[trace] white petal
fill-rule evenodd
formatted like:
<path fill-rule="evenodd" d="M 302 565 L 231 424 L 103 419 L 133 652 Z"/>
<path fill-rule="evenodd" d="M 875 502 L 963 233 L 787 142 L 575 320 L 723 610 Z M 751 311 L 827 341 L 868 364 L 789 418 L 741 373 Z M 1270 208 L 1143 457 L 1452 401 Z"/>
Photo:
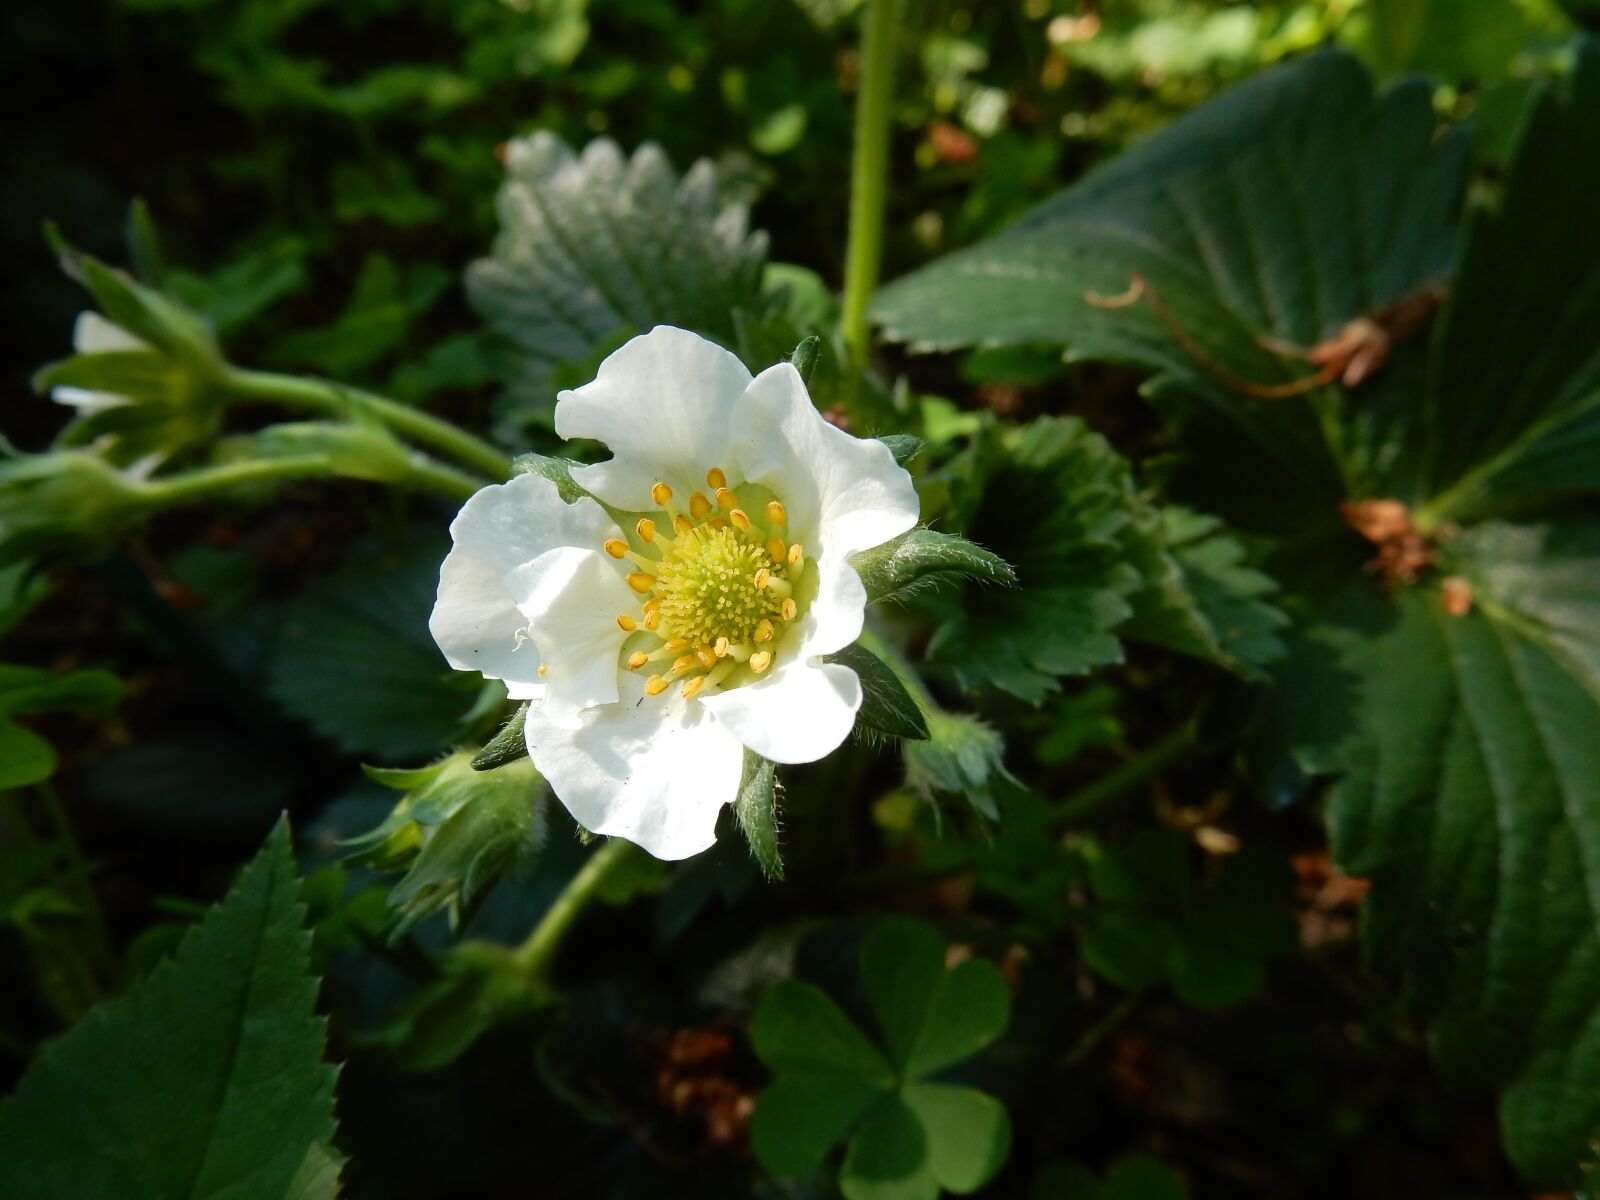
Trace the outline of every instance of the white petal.
<path fill-rule="evenodd" d="M 714 843 L 716 821 L 722 806 L 735 800 L 743 769 L 743 746 L 697 702 L 685 702 L 676 691 L 657 698 L 644 697 L 641 680 L 625 675 L 622 702 L 585 711 L 577 728 L 566 728 L 549 720 L 537 705 L 529 710 L 525 731 L 530 758 L 576 821 L 594 833 L 624 837 L 664 860 L 682 859 L 708 848 Z"/>
<path fill-rule="evenodd" d="M 442 565 L 436 603 L 430 619 L 430 631 L 452 668 L 474 670 L 517 686 L 518 698 L 539 687 L 537 671 L 541 661 L 537 646 L 517 636 L 526 624 L 505 577 L 512 570 L 559 546 L 596 547 L 615 534 L 615 527 L 598 503 L 586 498 L 570 506 L 562 501 L 551 481 L 526 473 L 505 484 L 488 486 L 471 496 L 450 525 L 454 546 Z"/>
<path fill-rule="evenodd" d="M 605 463 L 573 469 L 573 478 L 590 492 L 616 507 L 637 511 L 654 507 L 647 498 L 654 482 L 665 481 L 683 497 L 703 485 L 704 473 L 712 466 L 726 466 L 730 418 L 752 377 L 736 356 L 694 333 L 668 326 L 661 326 L 634 338 L 604 360 L 594 382 L 559 394 L 554 416 L 556 429 L 561 438 L 596 438 L 607 445 L 615 457 Z"/>
<path fill-rule="evenodd" d="M 82 413 L 89 413 L 130 404 L 130 398 L 119 394 L 95 391 L 69 386 L 59 386 L 51 389 L 51 397 L 55 402 L 78 409 Z"/>
<path fill-rule="evenodd" d="M 547 669 L 542 707 L 552 722 L 572 724 L 583 709 L 618 701 L 619 653 L 628 634 L 617 625 L 616 615 L 637 608 L 637 602 L 612 559 L 601 551 L 569 546 L 556 548 L 509 572 L 506 579 Z"/>
<path fill-rule="evenodd" d="M 764 371 L 752 381 L 734 413 L 732 443 L 734 467 L 743 479 L 766 486 L 781 498 L 789 512 L 791 533 L 807 544 L 807 553 L 849 554 L 881 544 L 913 527 L 920 507 L 910 475 L 895 462 L 889 448 L 877 440 L 856 438 L 828 423 L 813 405 L 797 370 L 784 362 Z"/>
<path fill-rule="evenodd" d="M 789 764 L 817 761 L 832 752 L 848 736 L 863 698 L 858 676 L 846 666 L 827 663 L 812 664 L 797 657 L 774 668 L 772 675 L 758 682 L 700 698 L 701 703 L 742 745 L 775 762 Z"/>
<path fill-rule="evenodd" d="M 79 314 L 74 324 L 73 347 L 80 353 L 90 353 L 148 348 L 146 343 L 94 311 L 84 311 Z"/>

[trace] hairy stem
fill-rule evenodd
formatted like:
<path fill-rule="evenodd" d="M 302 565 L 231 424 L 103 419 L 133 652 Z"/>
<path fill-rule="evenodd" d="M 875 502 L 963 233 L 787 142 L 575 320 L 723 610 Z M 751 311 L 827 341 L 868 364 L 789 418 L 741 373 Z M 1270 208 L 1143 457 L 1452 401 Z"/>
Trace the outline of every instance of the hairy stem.
<path fill-rule="evenodd" d="M 323 414 L 345 415 L 354 403 L 401 435 L 441 453 L 497 482 L 509 478 L 513 471 L 511 458 L 490 444 L 451 423 L 385 397 L 324 380 L 231 368 L 227 369 L 222 384 L 236 396 Z"/>
<path fill-rule="evenodd" d="M 526 939 L 513 953 L 517 965 L 530 979 L 541 979 L 547 975 L 568 932 L 607 878 L 639 851 L 634 844 L 621 838 L 611 838 L 595 850 L 558 896 Z"/>
<path fill-rule="evenodd" d="M 867 307 L 878 280 L 885 207 L 895 39 L 899 0 L 869 0 L 863 19 L 860 78 L 855 123 L 850 215 L 842 312 L 842 333 L 856 363 L 864 363 L 869 353 Z"/>

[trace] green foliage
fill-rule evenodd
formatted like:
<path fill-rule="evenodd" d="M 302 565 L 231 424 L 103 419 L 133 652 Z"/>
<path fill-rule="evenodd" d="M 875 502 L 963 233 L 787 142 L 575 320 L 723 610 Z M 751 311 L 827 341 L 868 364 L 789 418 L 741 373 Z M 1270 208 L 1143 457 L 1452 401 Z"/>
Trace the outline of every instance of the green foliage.
<path fill-rule="evenodd" d="M 549 133 L 539 133 L 506 146 L 507 179 L 498 201 L 500 228 L 492 256 L 474 263 L 468 274 L 468 295 L 508 348 L 503 373 L 510 382 L 501 417 L 509 430 L 548 420 L 558 389 L 589 380 L 602 354 L 658 324 L 675 324 L 731 345 L 735 336 L 734 311 L 762 309 L 761 274 L 766 251 L 766 236 L 747 233 L 745 208 L 720 204 L 712 164 L 702 160 L 680 179 L 658 147 L 644 146 L 629 159 L 609 140 L 594 141 L 579 155 Z"/>
<path fill-rule="evenodd" d="M 174 958 L 119 1002 L 90 1015 L 40 1056 L 12 1096 L 0 1104 L 0 1189 L 10 1196 L 245 1197 L 275 1200 L 284 1195 L 314 1147 L 325 1145 L 333 1134 L 333 1068 L 323 1063 L 324 1025 L 312 1014 L 317 984 L 308 975 L 309 936 L 303 932 L 287 823 L 281 821 L 256 859 L 242 872 L 227 898 L 185 937 Z"/>
<path fill-rule="evenodd" d="M 1255 996 L 1266 983 L 1266 962 L 1295 948 L 1298 930 L 1288 904 L 1292 878 L 1282 857 L 1248 848 L 1224 861 L 1214 879 L 1197 891 L 1188 840 L 1176 831 L 1152 828 L 1140 831 L 1124 844 L 1102 850 L 1089 867 L 1088 882 L 1102 906 L 1093 910 L 1081 945 L 1086 962 L 1107 978 L 1128 989 L 1143 989 L 1165 981 L 1184 1002 L 1203 1007 L 1225 1007 Z"/>
<path fill-rule="evenodd" d="M 779 846 L 779 819 L 778 796 L 780 790 L 776 764 L 746 749 L 740 786 L 734 805 L 735 817 L 754 857 L 768 879 L 781 880 L 784 874 L 782 856 Z"/>
<path fill-rule="evenodd" d="M 1117 1162 L 1101 1179 L 1081 1164 L 1063 1161 L 1048 1164 L 1034 1177 L 1029 1200 L 1186 1200 L 1190 1192 L 1177 1172 L 1157 1160 L 1141 1155 L 1134 1155 Z"/>
<path fill-rule="evenodd" d="M 349 753 L 404 759 L 429 754 L 454 733 L 472 704 L 472 695 L 462 690 L 464 679 L 445 665 L 427 630 L 442 551 L 432 544 L 402 552 L 368 551 L 314 582 L 285 606 L 269 665 L 268 689 L 284 708 Z"/>
<path fill-rule="evenodd" d="M 53 712 L 104 713 L 114 708 L 121 697 L 122 685 L 115 676 L 103 670 L 82 670 L 59 674 L 45 670 L 9 664 L 0 664 L 0 791 L 47 780 L 56 770 L 56 752 L 47 740 L 12 721 L 11 717 Z"/>
<path fill-rule="evenodd" d="M 878 923 L 862 942 L 858 967 L 883 1040 L 882 1051 L 818 988 L 792 979 L 769 988 L 752 1018 L 751 1037 L 758 1057 L 777 1077 L 759 1098 L 751 1124 L 752 1145 L 762 1164 L 778 1175 L 800 1174 L 814 1168 L 829 1148 L 849 1135 L 838 1183 L 847 1200 L 935 1200 L 944 1190 L 964 1194 L 984 1186 L 1004 1164 L 1010 1145 L 1010 1121 L 1002 1104 L 972 1087 L 935 1082 L 930 1077 L 982 1050 L 1004 1032 L 1010 1016 L 1010 996 L 998 971 L 983 959 L 965 959 L 947 970 L 943 942 L 931 927 L 902 918 Z"/>
<path fill-rule="evenodd" d="M 861 683 L 864 698 L 857 716 L 857 727 L 878 735 L 902 739 L 925 740 L 931 735 L 923 713 L 903 683 L 885 663 L 865 647 L 857 644 L 829 656 L 827 660 L 852 668 Z"/>
<path fill-rule="evenodd" d="M 872 549 L 859 552 L 851 558 L 851 563 L 863 580 L 870 603 L 905 599 L 917 590 L 963 579 L 974 579 L 987 584 L 1006 586 L 1015 583 L 1015 573 L 1009 564 L 997 555 L 962 538 L 919 527 Z"/>
<path fill-rule="evenodd" d="M 370 779 L 406 794 L 381 824 L 348 843 L 350 862 L 404 874 L 389 894 L 389 904 L 396 910 L 393 937 L 401 937 L 434 912 L 448 911 L 452 927 L 458 926 L 501 879 L 536 856 L 544 836 L 544 783 L 525 756 L 489 772 L 478 769 L 470 751 L 460 751 L 426 767 L 412 770 L 365 768 Z"/>

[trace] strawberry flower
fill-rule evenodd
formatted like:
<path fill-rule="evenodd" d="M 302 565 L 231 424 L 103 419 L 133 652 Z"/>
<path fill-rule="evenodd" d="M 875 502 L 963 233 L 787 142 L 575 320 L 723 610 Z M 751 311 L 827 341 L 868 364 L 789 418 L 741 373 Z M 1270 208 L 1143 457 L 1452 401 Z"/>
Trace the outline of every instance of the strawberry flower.
<path fill-rule="evenodd" d="M 659 327 L 630 341 L 604 361 L 594 382 L 559 395 L 554 421 L 561 437 L 599 439 L 614 457 L 571 473 L 588 495 L 568 505 L 548 478 L 528 473 L 471 496 L 452 524 L 453 547 L 443 564 L 430 629 L 452 667 L 504 680 L 513 698 L 530 700 L 524 733 L 533 763 L 578 823 L 596 833 L 625 837 L 663 859 L 685 858 L 712 845 L 719 811 L 739 789 L 746 748 L 777 763 L 805 763 L 827 756 L 849 734 L 862 698 L 860 681 L 850 668 L 823 660 L 860 636 L 867 596 L 849 556 L 897 537 L 915 524 L 919 507 L 911 479 L 880 442 L 854 438 L 821 418 L 794 366 L 782 363 L 753 378 L 735 356 L 687 330 Z"/>

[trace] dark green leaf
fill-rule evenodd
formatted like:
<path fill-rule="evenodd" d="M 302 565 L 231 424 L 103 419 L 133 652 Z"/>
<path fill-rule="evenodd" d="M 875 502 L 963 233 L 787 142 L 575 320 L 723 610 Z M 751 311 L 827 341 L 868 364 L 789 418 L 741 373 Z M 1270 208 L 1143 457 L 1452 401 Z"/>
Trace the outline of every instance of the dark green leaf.
<path fill-rule="evenodd" d="M 903 739 L 924 740 L 929 737 L 928 725 L 920 707 L 887 664 L 859 644 L 852 645 L 827 657 L 827 661 L 847 666 L 857 673 L 863 692 L 863 701 L 857 716 L 857 724 L 884 735 Z"/>
<path fill-rule="evenodd" d="M 776 764 L 746 749 L 741 782 L 734 806 L 735 815 L 753 855 L 768 879 L 779 880 L 783 878 L 782 856 L 778 844 L 778 785 Z"/>
<path fill-rule="evenodd" d="M 844 1137 L 868 1109 L 885 1095 L 884 1085 L 829 1071 L 788 1070 L 778 1077 L 759 1097 L 750 1120 L 751 1149 L 766 1169 L 778 1175 L 800 1175 L 816 1167 L 828 1150 Z"/>
<path fill-rule="evenodd" d="M 821 338 L 814 334 L 805 337 L 797 344 L 789 359 L 790 363 L 794 366 L 805 384 L 809 387 L 817 365 L 821 344 Z"/>
<path fill-rule="evenodd" d="M 944 941 L 930 925 L 912 919 L 889 917 L 876 923 L 861 942 L 858 970 L 891 1058 L 903 1074 L 909 1072 L 911 1054 L 921 1035 L 932 995 L 944 975 Z"/>
<path fill-rule="evenodd" d="M 893 1085 L 894 1070 L 879 1051 L 827 995 L 814 986 L 793 980 L 783 980 L 766 990 L 751 1019 L 750 1036 L 755 1053 L 768 1068 L 786 1074 L 793 1071 L 822 1071 L 887 1088 Z"/>
<path fill-rule="evenodd" d="M 720 205 L 712 162 L 699 161 L 680 179 L 657 146 L 645 145 L 629 159 L 609 140 L 592 141 L 579 156 L 551 133 L 541 132 L 507 146 L 507 178 L 499 197 L 500 231 L 491 257 L 473 263 L 466 281 L 471 302 L 508 346 L 504 420 L 514 428 L 549 417 L 557 388 L 554 375 L 564 365 L 588 362 L 603 344 L 612 349 L 626 337 L 665 322 L 732 344 L 735 337 L 733 310 L 763 308 L 761 273 L 766 251 L 765 236 L 747 233 L 744 208 Z"/>
<path fill-rule="evenodd" d="M 870 1111 L 851 1141 L 839 1176 L 840 1189 L 847 1200 L 937 1200 L 941 1188 L 932 1171 L 926 1130 L 918 1117 L 898 1093 L 885 1098 Z"/>
<path fill-rule="evenodd" d="M 48 741 L 36 734 L 0 717 L 0 791 L 27 786 L 48 779 L 56 770 L 57 758 L 54 749 Z"/>
<path fill-rule="evenodd" d="M 1471 585 L 1475 604 L 1465 616 L 1449 616 L 1434 588 L 1405 591 L 1389 628 L 1376 638 L 1356 640 L 1344 663 L 1359 678 L 1356 739 L 1342 757 L 1346 772 L 1332 798 L 1334 850 L 1346 870 L 1373 879 L 1365 911 L 1368 952 L 1379 966 L 1408 973 L 1414 1007 L 1432 1022 L 1434 1047 L 1444 1074 L 1459 1086 L 1499 1087 L 1506 1143 L 1511 1157 L 1532 1184 L 1573 1187 L 1596 1166 L 1600 1134 L 1600 1027 L 1595 1000 L 1600 991 L 1600 773 L 1600 538 L 1585 515 L 1564 524 L 1534 527 L 1486 526 L 1462 536 L 1452 547 L 1453 565 Z"/>
<path fill-rule="evenodd" d="M 924 1127 L 930 1172 L 943 1188 L 959 1194 L 973 1193 L 990 1181 L 1004 1164 L 1009 1153 L 1011 1137 L 1010 1120 L 1004 1105 L 994 1098 L 974 1088 L 934 1083 L 915 1083 L 903 1089 L 903 1100 Z"/>
<path fill-rule="evenodd" d="M 1461 268 L 1442 317 L 1422 412 L 1422 449 L 1409 461 L 1421 463 L 1414 496 L 1428 501 L 1423 512 L 1432 523 L 1497 514 L 1553 494 L 1600 490 L 1600 272 L 1600 224 L 1592 220 L 1594 196 L 1600 193 L 1600 156 L 1574 153 L 1573 147 L 1588 145 L 1600 120 L 1600 47 L 1586 41 L 1566 93 L 1542 95 L 1526 123 L 1498 208 L 1477 212 L 1471 225 Z"/>
<path fill-rule="evenodd" d="M 44 1199 L 115 1195 L 129 1200 L 213 1197 L 278 1199 L 291 1187 L 312 1147 L 328 1144 L 333 1132 L 333 1069 L 323 1063 L 324 1026 L 314 1013 L 317 983 L 308 976 L 309 936 L 303 932 L 287 824 L 281 821 L 258 857 L 243 871 L 226 899 L 186 935 L 175 956 L 119 1002 L 90 1014 L 41 1054 L 10 1099 L 0 1103 L 0 1193 Z"/>

